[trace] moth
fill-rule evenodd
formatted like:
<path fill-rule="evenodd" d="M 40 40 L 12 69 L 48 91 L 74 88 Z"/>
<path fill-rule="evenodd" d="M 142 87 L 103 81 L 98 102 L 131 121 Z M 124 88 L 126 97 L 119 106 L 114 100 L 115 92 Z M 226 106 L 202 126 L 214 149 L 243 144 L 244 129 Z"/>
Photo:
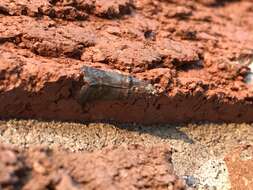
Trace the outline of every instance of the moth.
<path fill-rule="evenodd" d="M 136 78 L 130 75 L 126 75 L 115 71 L 104 70 L 92 67 L 87 66 L 83 66 L 81 70 L 84 76 L 83 81 L 84 79 L 84 84 L 81 89 L 80 94 L 80 102 L 83 103 L 91 101 L 100 100 L 118 100 L 127 99 L 134 96 L 139 96 L 144 95 L 149 96 L 153 96 L 157 93 L 155 88 L 149 82 L 142 80 Z"/>

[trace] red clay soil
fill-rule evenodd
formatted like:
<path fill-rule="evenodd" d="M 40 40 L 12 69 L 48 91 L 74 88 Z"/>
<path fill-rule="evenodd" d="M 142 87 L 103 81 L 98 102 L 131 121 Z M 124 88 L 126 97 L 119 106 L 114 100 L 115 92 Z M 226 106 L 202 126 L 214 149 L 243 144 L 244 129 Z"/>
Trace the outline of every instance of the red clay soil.
<path fill-rule="evenodd" d="M 3 145 L 0 145 L 0 189 L 7 190 L 17 189 L 28 190 L 43 190 L 41 189 L 56 190 L 101 189 L 147 189 L 186 190 L 185 183 L 174 174 L 173 167 L 171 161 L 171 152 L 170 148 L 162 146 L 147 148 L 137 145 L 133 145 L 126 147 L 122 146 L 117 148 L 113 147 L 107 148 L 91 153 L 86 152 L 80 153 L 71 153 L 61 150 L 54 150 L 46 148 L 30 148 L 26 150 L 19 149 Z"/>
<path fill-rule="evenodd" d="M 228 170 L 229 171 L 229 175 L 232 187 L 233 190 L 253 190 L 253 169 L 252 171 L 253 165 L 253 146 L 247 145 L 245 145 L 235 149 L 230 153 L 227 155 L 225 159 Z"/>
<path fill-rule="evenodd" d="M 0 0 L 0 118 L 36 118 L 60 120 L 90 121 L 107 120 L 122 122 L 159 123 L 168 123 L 198 121 L 253 122 L 253 94 L 252 85 L 246 82 L 246 78 L 249 73 L 248 65 L 253 56 L 253 2 L 249 0 L 158 0 L 28 0 L 20 1 Z M 123 73 L 151 83 L 155 89 L 155 94 L 151 97 L 147 95 L 126 97 L 122 99 L 112 97 L 108 100 L 98 99 L 91 100 L 81 104 L 80 99 L 81 88 L 86 84 L 83 78 L 85 74 L 81 70 L 84 65 Z M 98 87 L 98 93 L 102 93 Z"/>

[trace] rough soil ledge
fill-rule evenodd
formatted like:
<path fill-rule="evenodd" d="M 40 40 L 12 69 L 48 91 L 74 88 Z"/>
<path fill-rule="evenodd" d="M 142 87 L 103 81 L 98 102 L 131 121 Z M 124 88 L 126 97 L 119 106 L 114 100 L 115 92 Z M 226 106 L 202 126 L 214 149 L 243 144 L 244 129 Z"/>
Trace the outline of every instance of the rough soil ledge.
<path fill-rule="evenodd" d="M 5 0 L 0 0 L 0 118 L 37 118 L 55 120 L 90 121 L 106 120 L 122 122 L 161 123 L 169 123 L 197 121 L 253 122 L 253 94 L 251 82 L 252 73 L 250 69 L 253 55 L 253 20 L 252 1 L 242 0 L 211 1 L 173 0 L 167 1 L 159 0 L 122 0 L 118 1 L 110 0 L 99 0 L 47 1 L 49 0 L 16 2 Z M 81 69 L 84 65 L 99 68 L 103 70 L 113 70 L 149 82 L 156 90 L 155 96 L 131 96 L 131 98 L 104 100 L 100 99 L 93 100 L 80 104 L 80 92 L 85 83 Z M 102 93 L 98 88 L 96 93 Z"/>

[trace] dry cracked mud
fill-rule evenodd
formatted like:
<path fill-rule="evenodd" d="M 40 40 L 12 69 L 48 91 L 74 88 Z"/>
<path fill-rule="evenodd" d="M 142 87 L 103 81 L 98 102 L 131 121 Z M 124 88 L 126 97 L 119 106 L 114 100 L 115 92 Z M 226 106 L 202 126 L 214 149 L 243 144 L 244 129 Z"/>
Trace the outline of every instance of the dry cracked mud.
<path fill-rule="evenodd" d="M 1 142 L 0 149 L 0 189 L 106 189 L 192 189 L 250 189 L 253 175 L 248 168 L 252 166 L 253 159 L 250 155 L 253 134 L 251 124 L 238 124 L 253 122 L 253 19 L 253 2 L 249 0 L 39 0 L 0 0 L 0 138 Z M 181 123 L 196 123 L 201 122 L 223 122 L 231 124 L 193 124 L 185 125 Z M 71 123 L 45 122 L 49 120 L 75 122 Z M 101 122 L 105 124 L 77 124 L 85 122 Z M 45 148 L 33 148 L 44 143 Z M 7 120 L 14 119 L 36 119 L 38 120 Z M 2 144 L 15 144 L 15 147 Z"/>
<path fill-rule="evenodd" d="M 253 42 L 252 1 L 242 0 L 211 1 L 191 0 L 84 0 L 49 0 L 33 1 L 29 0 L 19 1 L 1 0 L 0 5 L 0 102 L 0 118 L 26 118 L 73 121 L 100 121 L 135 122 L 148 124 L 155 123 L 172 123 L 205 121 L 222 122 L 253 122 L 252 100 L 253 100 L 251 63 L 253 55 Z M 152 86 L 153 93 L 140 95 L 125 87 L 129 82 L 122 79 L 116 86 L 110 81 L 105 81 L 94 86 L 83 69 L 84 66 L 99 69 L 106 72 L 115 72 L 147 82 Z M 93 89 L 96 98 L 83 102 L 79 100 Z M 122 92 L 131 96 L 121 96 Z M 106 101 L 103 96 L 110 96 Z"/>

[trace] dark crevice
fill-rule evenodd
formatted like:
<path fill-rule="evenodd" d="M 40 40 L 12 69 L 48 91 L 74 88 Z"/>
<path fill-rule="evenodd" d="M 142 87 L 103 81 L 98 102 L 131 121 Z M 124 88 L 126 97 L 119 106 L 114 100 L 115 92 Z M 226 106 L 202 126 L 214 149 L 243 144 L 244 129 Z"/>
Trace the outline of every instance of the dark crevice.
<path fill-rule="evenodd" d="M 79 44 L 81 45 L 79 45 L 74 49 L 73 50 L 73 51 L 65 53 L 65 55 L 66 57 L 78 60 L 81 60 L 81 57 L 83 53 L 85 48 L 90 46 L 86 46 Z"/>
<path fill-rule="evenodd" d="M 6 7 L 0 6 L 0 14 L 8 16 L 10 15 L 8 9 L 4 8 Z"/>
<path fill-rule="evenodd" d="M 56 3 L 60 0 L 48 0 L 50 4 L 55 5 L 56 5 Z"/>
<path fill-rule="evenodd" d="M 164 63 L 165 57 L 161 57 L 161 59 L 154 60 L 150 63 L 148 65 L 147 69 L 149 70 L 157 68 L 163 68 L 164 67 Z"/>
<path fill-rule="evenodd" d="M 240 0 L 214 0 L 209 3 L 204 3 L 207 5 L 211 7 L 217 8 L 216 7 L 224 6 L 229 3 L 237 2 Z"/>
<path fill-rule="evenodd" d="M 177 67 L 175 68 L 178 70 L 184 71 L 193 70 L 198 70 L 203 69 L 204 65 L 203 67 L 203 62 L 202 60 L 196 61 L 189 61 L 181 62 L 183 61 L 179 62 L 179 61 L 175 59 L 175 60 L 172 61 L 172 64 Z"/>
<path fill-rule="evenodd" d="M 20 170 L 17 171 L 16 174 L 19 179 L 20 179 L 17 184 L 14 185 L 16 189 L 22 189 L 22 188 L 27 182 L 31 171 L 30 168 L 29 168 L 26 166 Z"/>
<path fill-rule="evenodd" d="M 156 38 L 156 33 L 154 31 L 150 30 L 146 30 L 144 33 L 145 40 L 146 39 L 151 40 L 155 40 Z"/>
<path fill-rule="evenodd" d="M 1 37 L 0 35 L 0 44 L 7 43 L 5 42 L 10 42 L 15 44 L 19 44 L 21 42 L 22 34 L 19 35 L 7 37 Z"/>

